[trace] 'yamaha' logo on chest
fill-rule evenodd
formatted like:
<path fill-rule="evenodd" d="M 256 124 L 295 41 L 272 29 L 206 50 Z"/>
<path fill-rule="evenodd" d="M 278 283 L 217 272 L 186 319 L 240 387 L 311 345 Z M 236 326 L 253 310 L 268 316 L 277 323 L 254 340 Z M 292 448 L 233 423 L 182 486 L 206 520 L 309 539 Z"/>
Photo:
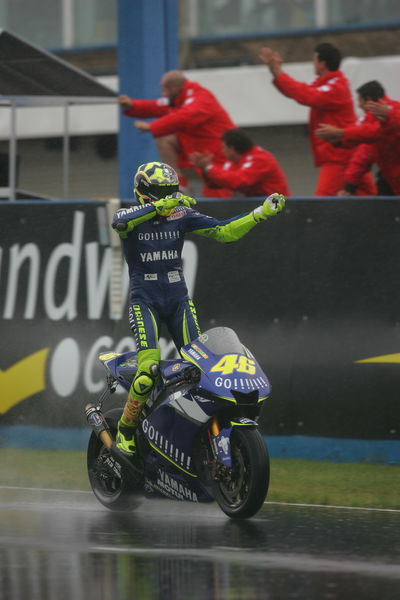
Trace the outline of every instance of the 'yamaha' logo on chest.
<path fill-rule="evenodd" d="M 172 260 L 180 258 L 177 250 L 169 250 L 167 251 L 141 252 L 140 255 L 142 262 L 150 262 L 164 260 Z"/>

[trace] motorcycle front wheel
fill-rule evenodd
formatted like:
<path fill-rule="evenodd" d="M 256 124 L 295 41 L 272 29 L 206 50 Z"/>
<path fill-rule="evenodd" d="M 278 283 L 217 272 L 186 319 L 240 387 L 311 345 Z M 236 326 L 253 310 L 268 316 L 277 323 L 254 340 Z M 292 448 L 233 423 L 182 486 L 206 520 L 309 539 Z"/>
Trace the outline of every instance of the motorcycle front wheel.
<path fill-rule="evenodd" d="M 87 457 L 87 465 L 89 480 L 94 494 L 101 504 L 113 511 L 128 511 L 138 506 L 139 500 L 139 494 L 143 491 L 140 485 L 135 484 L 132 480 L 126 473 L 123 468 L 101 441 L 93 431 L 90 437 L 88 446 Z M 113 409 L 104 415 L 112 436 L 115 437 L 118 421 L 122 411 L 121 409 Z"/>
<path fill-rule="evenodd" d="M 224 477 L 214 481 L 214 492 L 215 498 L 223 512 L 232 518 L 239 519 L 250 518 L 259 511 L 265 500 L 268 491 L 269 481 L 269 455 L 262 436 L 257 429 L 243 428 L 238 427 L 233 429 L 231 437 L 231 445 L 232 467 Z"/>

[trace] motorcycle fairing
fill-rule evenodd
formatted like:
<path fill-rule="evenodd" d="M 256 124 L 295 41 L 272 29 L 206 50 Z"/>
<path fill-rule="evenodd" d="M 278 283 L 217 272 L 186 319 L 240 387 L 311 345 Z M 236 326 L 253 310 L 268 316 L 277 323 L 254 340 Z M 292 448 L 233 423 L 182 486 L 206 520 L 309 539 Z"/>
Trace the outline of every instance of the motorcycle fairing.
<path fill-rule="evenodd" d="M 208 398 L 197 388 L 185 392 L 184 394 L 179 390 L 178 390 L 171 394 L 168 399 L 168 404 L 172 407 L 185 418 L 199 425 L 205 423 L 216 413 L 216 409 L 221 403 L 212 398 Z M 216 402 L 218 403 L 216 407 Z"/>
<path fill-rule="evenodd" d="M 239 426 L 254 427 L 258 427 L 258 423 L 255 421 L 246 417 L 241 417 L 230 421 L 232 427 Z"/>
<path fill-rule="evenodd" d="M 242 353 L 215 354 L 198 339 L 182 347 L 180 352 L 183 358 L 195 364 L 201 371 L 200 385 L 210 390 L 213 394 L 231 402 L 237 403 L 232 391 L 244 394 L 248 394 L 258 391 L 258 402 L 262 402 L 270 395 L 271 387 L 269 380 L 256 360 Z M 244 368 L 252 372 L 238 371 L 238 364 L 242 361 Z"/>
<path fill-rule="evenodd" d="M 185 361 L 181 359 L 177 359 L 175 360 L 161 361 L 160 366 L 163 376 L 166 380 L 179 374 L 188 366 L 192 363 Z"/>
<path fill-rule="evenodd" d="M 156 454 L 149 454 L 146 460 L 145 469 L 145 483 L 149 486 L 148 495 L 154 497 L 154 492 L 172 499 L 195 502 L 212 502 L 214 499 L 207 491 L 205 487 L 198 478 L 193 478 L 186 475 L 181 471 L 175 470 L 171 464 L 160 462 L 160 457 Z"/>
<path fill-rule="evenodd" d="M 205 398 L 199 388 L 187 385 L 173 391 L 164 398 L 160 404 L 150 411 L 142 424 L 142 428 L 147 439 L 151 446 L 167 460 L 189 475 L 196 476 L 193 471 L 191 452 L 194 444 L 194 439 L 202 425 L 208 422 L 213 415 L 217 413 L 221 405 L 225 402 L 215 398 Z M 151 401 L 147 404 L 151 407 Z"/>
<path fill-rule="evenodd" d="M 118 354 L 119 353 L 107 353 L 99 354 L 99 359 L 115 378 L 125 389 L 129 390 L 131 382 L 137 370 L 137 352 L 130 352 Z"/>
<path fill-rule="evenodd" d="M 99 359 L 121 385 L 128 391 L 137 370 L 137 352 L 117 353 L 108 352 L 99 355 Z M 192 363 L 179 359 L 174 360 L 160 360 L 160 368 L 166 380 L 167 379 L 178 374 L 187 366 Z"/>
<path fill-rule="evenodd" d="M 169 463 L 171 463 L 180 470 L 192 477 L 197 477 L 194 470 L 191 451 L 193 447 L 194 439 L 198 431 L 199 425 L 192 422 L 186 419 L 178 413 L 165 401 L 148 415 L 142 422 L 142 429 L 145 436 L 151 447 Z"/>

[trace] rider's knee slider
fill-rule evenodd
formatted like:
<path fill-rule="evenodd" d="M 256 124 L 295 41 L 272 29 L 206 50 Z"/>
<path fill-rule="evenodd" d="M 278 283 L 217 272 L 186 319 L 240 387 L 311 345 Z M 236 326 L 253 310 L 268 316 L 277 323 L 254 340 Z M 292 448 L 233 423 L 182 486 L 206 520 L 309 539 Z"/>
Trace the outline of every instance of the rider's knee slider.
<path fill-rule="evenodd" d="M 145 395 L 149 393 L 154 385 L 154 381 L 148 373 L 143 372 L 137 375 L 133 383 L 133 388 L 136 394 L 141 395 Z"/>

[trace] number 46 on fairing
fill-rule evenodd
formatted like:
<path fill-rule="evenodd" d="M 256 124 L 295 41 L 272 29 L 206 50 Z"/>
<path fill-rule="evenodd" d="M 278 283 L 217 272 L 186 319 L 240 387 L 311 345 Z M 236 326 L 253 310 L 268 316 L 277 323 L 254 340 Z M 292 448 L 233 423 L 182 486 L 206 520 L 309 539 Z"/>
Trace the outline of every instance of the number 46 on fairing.
<path fill-rule="evenodd" d="M 243 355 L 233 354 L 227 354 L 222 357 L 210 370 L 212 372 L 219 372 L 225 375 L 231 374 L 235 371 L 252 375 L 254 375 L 256 371 L 255 360 L 250 359 Z"/>

